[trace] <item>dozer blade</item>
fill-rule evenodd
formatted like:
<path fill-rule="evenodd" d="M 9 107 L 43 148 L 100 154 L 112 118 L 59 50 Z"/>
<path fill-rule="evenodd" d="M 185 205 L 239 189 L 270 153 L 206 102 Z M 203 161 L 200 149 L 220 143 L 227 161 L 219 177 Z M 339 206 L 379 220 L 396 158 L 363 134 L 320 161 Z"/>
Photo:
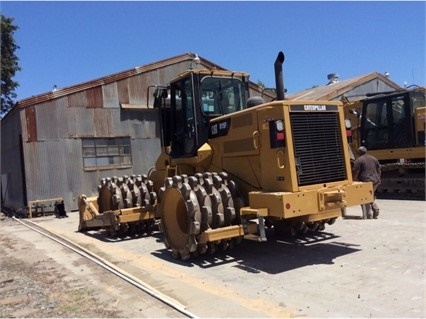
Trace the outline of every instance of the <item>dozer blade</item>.
<path fill-rule="evenodd" d="M 84 195 L 79 196 L 79 218 L 80 216 L 78 231 L 82 232 L 90 230 L 95 230 L 110 227 L 116 224 L 116 220 L 115 216 L 113 212 L 105 212 L 100 214 L 97 207 L 97 197 L 92 197 L 88 198 Z"/>

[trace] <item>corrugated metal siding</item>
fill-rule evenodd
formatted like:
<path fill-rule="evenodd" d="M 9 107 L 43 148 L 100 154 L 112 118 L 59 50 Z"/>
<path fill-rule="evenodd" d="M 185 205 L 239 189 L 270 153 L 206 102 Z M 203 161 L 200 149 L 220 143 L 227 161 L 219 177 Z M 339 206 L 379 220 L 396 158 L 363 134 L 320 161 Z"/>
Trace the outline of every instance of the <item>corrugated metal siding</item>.
<path fill-rule="evenodd" d="M 132 77 L 127 80 L 127 86 L 128 98 L 124 97 L 123 95 L 125 91 L 122 87 L 123 87 L 124 83 L 120 83 L 120 89 L 123 90 L 120 94 L 120 103 L 129 104 L 141 105 L 145 106 L 150 98 L 150 96 L 147 96 L 147 89 L 149 86 L 160 85 L 166 85 L 175 77 L 180 73 L 185 70 L 188 63 L 185 61 L 177 64 L 166 66 L 159 70 L 151 70 L 145 73 L 136 75 Z M 149 93 L 151 94 L 154 92 L 150 91 Z M 124 103 L 127 99 L 128 103 Z"/>
<path fill-rule="evenodd" d="M 69 138 L 70 124 L 71 124 L 68 117 L 69 114 L 68 99 L 65 97 L 55 100 L 55 104 L 45 111 L 49 112 L 56 108 L 56 117 L 51 119 L 47 121 L 44 125 L 53 126 L 57 126 L 57 132 L 58 138 Z"/>
<path fill-rule="evenodd" d="M 68 100 L 68 103 L 69 107 L 81 107 L 85 108 L 87 105 L 88 104 L 86 92 L 85 91 L 81 91 L 81 92 L 74 93 L 67 96 Z"/>
<path fill-rule="evenodd" d="M 67 140 L 45 141 L 40 142 L 24 143 L 24 152 L 26 160 L 25 174 L 26 174 L 28 200 L 45 199 L 59 197 L 63 197 L 66 207 L 70 207 L 74 199 L 77 190 L 81 188 L 82 170 L 81 141 L 77 140 Z"/>
<path fill-rule="evenodd" d="M 131 128 L 130 135 L 132 136 L 136 136 L 142 138 L 155 138 L 156 126 L 157 126 L 155 122 L 149 121 L 143 121 L 140 123 L 134 123 L 129 127 Z"/>
<path fill-rule="evenodd" d="M 143 101 L 144 106 L 147 106 L 149 102 L 149 104 L 153 104 L 153 100 L 155 99 L 152 98 L 153 90 L 151 89 L 148 94 L 148 87 L 151 86 L 155 85 L 164 84 L 161 82 L 165 80 L 165 78 L 161 78 L 160 79 L 158 70 L 156 70 L 151 72 L 144 74 L 146 75 L 141 78 L 142 85 L 141 89 L 142 93 Z M 169 82 L 174 75 L 170 74 L 166 74 L 169 78 Z"/>
<path fill-rule="evenodd" d="M 114 134 L 114 129 L 111 124 L 112 122 L 112 113 L 117 113 L 118 110 L 112 109 L 95 109 L 93 110 L 88 110 L 89 112 L 93 112 L 93 136 L 97 137 L 101 137 L 116 136 L 116 134 Z M 119 116 L 119 114 L 116 115 Z"/>
<path fill-rule="evenodd" d="M 22 133 L 21 128 L 21 116 L 18 107 L 10 111 L 1 121 L 1 166 L 2 196 L 4 200 L 4 206 L 17 209 L 24 206 L 24 195 L 25 187 L 23 183 L 22 160 L 20 149 L 20 138 Z"/>
<path fill-rule="evenodd" d="M 111 112 L 111 119 L 110 117 L 111 123 L 111 128 L 113 129 L 112 133 L 113 131 L 114 136 L 129 136 L 129 130 L 128 125 L 127 123 L 123 121 L 123 110 L 119 109 L 114 109 L 114 112 Z"/>
<path fill-rule="evenodd" d="M 2 150 L 1 154 L 2 166 L 1 171 L 2 179 L 2 183 L 5 182 L 2 186 L 2 190 L 6 207 L 19 208 L 24 206 L 24 195 L 25 187 L 23 183 L 22 166 L 22 160 L 20 155 L 19 146 L 19 147 Z M 18 140 L 19 138 L 19 134 L 16 138 Z"/>
<path fill-rule="evenodd" d="M 102 86 L 97 87 L 91 88 L 86 90 L 87 100 L 87 108 L 102 108 L 103 104 Z"/>
<path fill-rule="evenodd" d="M 48 140 L 52 140 L 69 137 L 69 126 L 68 109 L 67 107 L 68 103 L 68 99 L 65 97 L 58 99 L 35 106 L 36 112 L 37 134 L 37 140 L 41 141 Z"/>
<path fill-rule="evenodd" d="M 123 80 L 117 82 L 118 91 L 118 95 L 119 103 L 125 104 L 129 104 L 129 97 L 128 80 L 127 78 Z"/>
<path fill-rule="evenodd" d="M 68 135 L 63 138 L 90 137 L 98 137 L 121 136 L 123 135 L 123 128 L 125 128 L 125 124 L 120 119 L 120 109 L 89 109 L 69 108 L 62 112 L 61 113 L 61 119 L 68 122 Z"/>
<path fill-rule="evenodd" d="M 29 140 L 28 139 L 28 128 L 26 124 L 27 119 L 26 116 L 26 112 L 25 110 L 23 111 L 16 107 L 13 109 L 8 113 L 15 111 L 19 114 L 20 120 L 19 124 L 20 126 L 22 136 L 22 140 L 25 141 Z M 1 122 L 2 126 L 7 120 L 3 119 Z"/>
<path fill-rule="evenodd" d="M 13 109 L 8 113 L 6 117 L 1 120 L 1 126 L 0 124 L 1 132 L 1 150 L 8 150 L 14 148 L 19 147 L 18 135 L 22 134 L 21 125 L 21 121 L 19 109 Z M 2 161 L 2 165 L 4 164 Z"/>
<path fill-rule="evenodd" d="M 118 89 L 117 82 L 113 82 L 113 83 L 105 85 L 102 87 L 103 99 L 103 107 L 106 108 L 119 108 L 120 106 L 118 96 Z"/>
<path fill-rule="evenodd" d="M 68 108 L 60 112 L 60 120 L 67 121 L 68 133 L 64 138 L 77 137 L 100 137 L 121 136 L 126 135 L 128 130 L 125 123 L 121 120 L 121 110 L 116 108 L 106 109 L 102 108 L 90 109 Z"/>
<path fill-rule="evenodd" d="M 128 80 L 129 104 L 146 104 L 146 98 L 144 97 L 147 95 L 143 92 L 145 91 L 142 76 L 138 75 L 130 78 Z"/>
<path fill-rule="evenodd" d="M 122 125 L 123 129 L 123 135 L 128 135 L 134 138 L 159 138 L 160 133 L 159 126 L 159 114 L 158 110 L 151 109 L 149 110 L 122 110 L 122 115 L 121 113 L 123 123 L 127 123 L 124 125 Z"/>
<path fill-rule="evenodd" d="M 58 122 L 57 115 L 61 110 L 61 108 L 57 107 L 55 101 L 51 101 L 35 106 L 36 112 L 37 134 L 37 141 L 43 141 L 51 139 L 56 140 L 59 138 L 58 133 L 58 126 L 59 128 Z"/>
<path fill-rule="evenodd" d="M 71 108 L 67 109 L 69 125 L 69 131 L 70 137 L 93 136 L 93 125 L 94 121 L 93 114 L 93 110 L 78 108 Z"/>
<path fill-rule="evenodd" d="M 189 61 L 184 61 L 182 62 L 170 65 L 161 69 L 157 69 L 158 75 L 158 82 L 155 84 L 166 85 L 175 77 L 179 74 L 187 70 L 189 66 Z"/>
<path fill-rule="evenodd" d="M 26 131 L 27 135 L 25 140 L 30 141 L 36 141 L 37 139 L 36 115 L 35 107 L 31 106 L 25 109 L 25 119 L 24 123 L 26 124 Z"/>
<path fill-rule="evenodd" d="M 133 139 L 131 143 L 132 143 L 132 152 L 133 170 L 134 174 L 147 174 L 151 168 L 155 165 L 157 158 L 161 151 L 160 141 L 157 137 L 152 139 Z"/>
<path fill-rule="evenodd" d="M 67 208 L 76 210 L 78 195 L 84 193 L 89 196 L 96 196 L 97 188 L 100 178 L 105 177 L 147 173 L 154 164 L 160 152 L 160 145 L 157 110 L 88 109 L 60 107 L 57 102 L 53 108 L 48 103 L 37 106 L 37 122 L 50 121 L 52 125 L 39 125 L 43 140 L 24 144 L 24 149 L 27 166 L 26 170 L 27 180 L 28 200 L 32 200 L 59 197 L 63 197 Z M 96 171 L 84 171 L 82 162 L 81 139 L 76 137 L 93 136 L 97 137 L 120 136 L 131 136 L 133 168 L 115 169 Z M 68 121 L 68 137 L 58 137 L 58 123 L 64 120 Z M 52 109 L 50 114 L 48 109 Z"/>

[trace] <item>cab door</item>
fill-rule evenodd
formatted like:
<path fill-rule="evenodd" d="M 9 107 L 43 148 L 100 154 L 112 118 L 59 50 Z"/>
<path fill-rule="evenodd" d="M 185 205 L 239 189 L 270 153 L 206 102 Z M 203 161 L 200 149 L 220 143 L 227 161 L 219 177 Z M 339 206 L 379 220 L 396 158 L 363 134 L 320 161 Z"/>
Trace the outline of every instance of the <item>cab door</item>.
<path fill-rule="evenodd" d="M 197 150 L 197 131 L 196 133 L 197 126 L 194 107 L 194 98 L 192 80 L 192 75 L 176 83 L 172 83 L 171 90 L 172 111 L 171 118 L 171 154 L 173 158 L 186 157 L 190 157 L 195 155 Z"/>

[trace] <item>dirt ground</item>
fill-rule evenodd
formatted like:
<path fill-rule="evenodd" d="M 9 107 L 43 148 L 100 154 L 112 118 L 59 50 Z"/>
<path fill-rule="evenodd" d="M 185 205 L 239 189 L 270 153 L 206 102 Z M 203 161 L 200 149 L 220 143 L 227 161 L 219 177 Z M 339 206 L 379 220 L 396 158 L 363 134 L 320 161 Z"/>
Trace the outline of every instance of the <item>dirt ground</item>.
<path fill-rule="evenodd" d="M 183 317 L 179 313 L 172 310 L 160 302 L 150 297 L 131 285 L 122 282 L 119 278 L 75 253 L 43 236 L 36 233 L 9 218 L 0 215 L 0 318 L 128 318 L 132 317 L 149 318 Z M 54 217 L 41 217 L 49 220 Z"/>
<path fill-rule="evenodd" d="M 425 273 L 425 202 L 377 200 L 382 210 L 378 220 L 360 220 L 360 207 L 348 208 L 348 219 L 340 219 L 319 235 L 296 239 L 281 238 L 273 235 L 264 243 L 245 241 L 232 250 L 186 262 L 174 260 L 164 246 L 161 233 L 145 237 L 111 240 L 101 232 L 77 233 L 78 213 L 70 213 L 67 219 L 57 219 L 53 216 L 33 218 L 33 221 L 86 247 L 165 294 L 199 317 L 244 318 L 288 318 L 292 317 L 325 318 L 384 318 L 424 318 L 426 296 Z M 148 295 L 63 247 L 8 218 L 3 218 L 0 223 L 0 317 L 154 317 L 161 318 L 182 317 L 184 316 Z"/>

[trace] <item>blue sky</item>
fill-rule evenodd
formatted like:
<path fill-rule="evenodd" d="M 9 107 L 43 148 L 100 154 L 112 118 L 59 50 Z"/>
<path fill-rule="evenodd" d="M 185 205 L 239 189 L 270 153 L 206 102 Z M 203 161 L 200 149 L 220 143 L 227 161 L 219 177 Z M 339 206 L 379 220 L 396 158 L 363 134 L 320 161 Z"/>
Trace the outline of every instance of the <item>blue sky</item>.
<path fill-rule="evenodd" d="M 424 1 L 404 2 L 332 2 L 239 1 L 235 2 L 168 2 L 164 1 L 98 2 L 34 2 L 2 1 L 1 8 L 2 15 L 13 18 L 19 29 L 15 34 L 15 39 L 20 48 L 16 53 L 22 70 L 14 77 L 21 85 L 16 91 L 19 100 L 50 91 L 55 84 L 60 88 L 74 85 L 185 53 L 193 52 L 229 70 L 249 72 L 252 82 L 261 81 L 271 88 L 275 85 L 273 64 L 279 51 L 284 51 L 286 58 L 284 65 L 284 84 L 290 94 L 318 85 L 327 84 L 327 73 L 338 73 L 341 80 L 373 72 L 390 73 L 390 79 L 400 85 L 425 85 L 425 17 L 426 9 Z"/>

